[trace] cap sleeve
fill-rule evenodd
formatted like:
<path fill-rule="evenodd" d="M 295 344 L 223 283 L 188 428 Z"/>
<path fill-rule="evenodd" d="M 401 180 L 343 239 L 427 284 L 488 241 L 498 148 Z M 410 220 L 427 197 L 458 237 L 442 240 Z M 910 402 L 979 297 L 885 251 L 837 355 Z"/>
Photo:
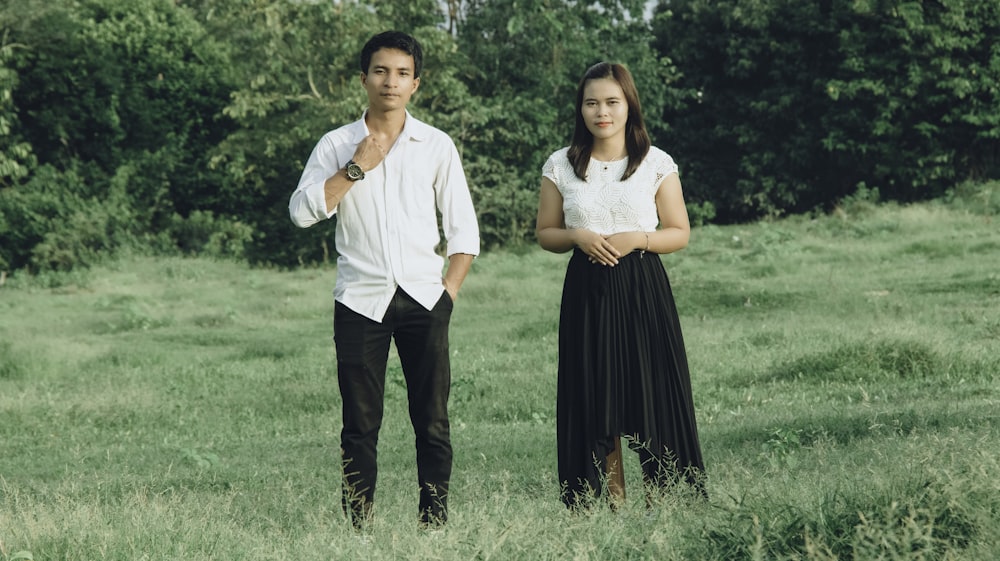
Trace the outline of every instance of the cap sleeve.
<path fill-rule="evenodd" d="M 542 172 L 543 177 L 550 179 L 555 185 L 560 185 L 560 183 L 557 171 L 559 166 L 556 165 L 556 159 L 558 152 L 551 154 L 543 165 Z"/>
<path fill-rule="evenodd" d="M 668 154 L 661 152 L 656 164 L 657 186 L 662 180 L 662 179 L 670 175 L 679 173 L 677 165 L 672 157 Z"/>

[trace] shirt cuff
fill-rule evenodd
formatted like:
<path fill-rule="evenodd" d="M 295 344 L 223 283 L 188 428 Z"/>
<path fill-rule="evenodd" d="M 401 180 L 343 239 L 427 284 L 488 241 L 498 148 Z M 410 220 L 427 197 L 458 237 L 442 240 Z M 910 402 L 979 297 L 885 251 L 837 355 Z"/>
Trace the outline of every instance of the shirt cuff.
<path fill-rule="evenodd" d="M 329 209 L 326 208 L 326 202 L 325 183 L 322 182 L 311 185 L 306 188 L 306 195 L 309 202 L 309 206 L 313 209 L 318 218 L 331 218 L 336 212 L 337 208 Z"/>
<path fill-rule="evenodd" d="M 446 254 L 449 256 L 456 254 L 467 254 L 475 256 L 478 256 L 480 252 L 480 243 L 478 237 L 472 237 L 468 238 L 456 238 L 448 241 Z"/>

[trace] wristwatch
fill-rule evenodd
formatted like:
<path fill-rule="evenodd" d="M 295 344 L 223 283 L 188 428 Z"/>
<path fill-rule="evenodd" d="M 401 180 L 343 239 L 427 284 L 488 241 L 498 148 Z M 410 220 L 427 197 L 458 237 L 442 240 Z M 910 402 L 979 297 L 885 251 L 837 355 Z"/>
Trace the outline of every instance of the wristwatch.
<path fill-rule="evenodd" d="M 346 165 L 346 174 L 348 179 L 352 181 L 356 181 L 364 179 L 365 174 L 361 166 L 352 160 L 349 160 Z"/>

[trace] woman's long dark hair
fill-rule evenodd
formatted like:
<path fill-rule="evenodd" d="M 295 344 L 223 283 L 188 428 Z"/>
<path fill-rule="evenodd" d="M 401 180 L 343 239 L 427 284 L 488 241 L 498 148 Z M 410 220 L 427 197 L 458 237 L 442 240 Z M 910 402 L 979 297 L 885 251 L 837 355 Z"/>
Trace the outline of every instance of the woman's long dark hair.
<path fill-rule="evenodd" d="M 576 102 L 576 120 L 574 133 L 568 152 L 568 158 L 573 167 L 576 176 L 585 181 L 594 142 L 594 137 L 587 127 L 582 115 L 583 96 L 586 83 L 591 80 L 608 78 L 616 81 L 622 89 L 628 108 L 628 116 L 625 128 L 626 149 L 628 154 L 628 164 L 621 179 L 625 180 L 633 174 L 649 151 L 651 142 L 642 117 L 641 108 L 637 89 L 630 73 L 622 64 L 601 62 L 590 67 L 585 73 L 578 86 Z"/>

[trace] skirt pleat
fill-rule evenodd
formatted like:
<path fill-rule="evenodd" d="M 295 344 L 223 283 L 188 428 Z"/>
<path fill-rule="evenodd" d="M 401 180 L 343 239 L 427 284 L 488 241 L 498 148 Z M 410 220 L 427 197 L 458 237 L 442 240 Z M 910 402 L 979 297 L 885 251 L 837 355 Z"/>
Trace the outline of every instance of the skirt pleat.
<path fill-rule="evenodd" d="M 679 478 L 699 486 L 704 466 L 699 443 L 687 361 L 681 329 L 668 278 L 659 255 L 634 252 L 621 258 L 614 268 L 590 263 L 582 251 L 575 250 L 567 268 L 560 311 L 557 413 L 558 469 L 565 503 L 573 506 L 581 497 L 600 493 L 605 458 L 613 449 L 615 440 L 623 435 L 640 454 L 645 474 L 661 485 Z"/>

